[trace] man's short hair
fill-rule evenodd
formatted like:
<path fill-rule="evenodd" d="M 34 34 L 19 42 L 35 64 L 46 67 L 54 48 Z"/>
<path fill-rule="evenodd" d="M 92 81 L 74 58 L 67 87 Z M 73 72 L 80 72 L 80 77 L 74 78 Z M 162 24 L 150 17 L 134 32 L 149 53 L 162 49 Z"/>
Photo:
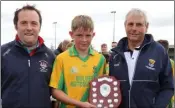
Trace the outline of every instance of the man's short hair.
<path fill-rule="evenodd" d="M 168 52 L 169 46 L 169 42 L 166 40 L 159 40 L 156 42 L 160 43 Z"/>
<path fill-rule="evenodd" d="M 80 15 L 76 16 L 72 21 L 71 28 L 72 31 L 78 30 L 77 29 L 82 27 L 84 30 L 89 30 L 89 28 L 91 32 L 92 31 L 94 30 L 94 24 L 90 16 L 84 15 Z"/>
<path fill-rule="evenodd" d="M 103 47 L 107 47 L 107 44 L 104 43 L 100 46 Z"/>
<path fill-rule="evenodd" d="M 125 24 L 129 15 L 138 15 L 143 17 L 145 21 L 145 25 L 149 24 L 148 23 L 147 15 L 146 14 L 143 10 L 136 8 L 132 8 L 127 14 L 125 18 Z"/>
<path fill-rule="evenodd" d="M 42 17 L 39 10 L 35 8 L 34 4 L 33 6 L 31 5 L 25 5 L 27 6 L 23 6 L 22 8 L 16 10 L 14 14 L 14 17 L 13 22 L 16 27 L 17 25 L 17 23 L 19 19 L 18 16 L 20 11 L 21 12 L 23 10 L 27 10 L 36 11 L 36 13 L 37 13 L 39 17 L 40 26 L 41 28 L 42 22 Z"/>
<path fill-rule="evenodd" d="M 113 40 L 112 44 L 114 43 L 118 43 L 114 41 Z"/>

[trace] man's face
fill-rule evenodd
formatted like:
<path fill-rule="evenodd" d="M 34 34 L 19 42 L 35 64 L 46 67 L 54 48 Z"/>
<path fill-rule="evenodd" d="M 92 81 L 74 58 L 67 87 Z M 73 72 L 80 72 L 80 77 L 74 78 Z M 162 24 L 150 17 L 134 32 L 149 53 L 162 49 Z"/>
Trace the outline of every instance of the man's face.
<path fill-rule="evenodd" d="M 74 31 L 70 31 L 69 33 L 72 38 L 74 41 L 75 47 L 80 51 L 87 51 L 89 47 L 91 44 L 91 42 L 93 38 L 95 35 L 95 33 L 89 29 L 87 30 L 85 30 L 85 29 L 81 27 L 82 28 L 79 28 Z"/>
<path fill-rule="evenodd" d="M 112 43 L 112 48 L 115 48 L 117 45 L 116 41 L 115 43 Z"/>
<path fill-rule="evenodd" d="M 40 29 L 39 15 L 38 15 L 36 11 L 30 10 L 23 10 L 19 12 L 18 17 L 18 21 L 16 26 L 15 27 L 17 31 L 17 33 L 21 41 L 27 46 L 32 46 L 36 44 L 37 42 Z"/>
<path fill-rule="evenodd" d="M 106 53 L 107 51 L 107 45 L 102 45 L 101 48 L 102 54 L 103 52 Z"/>
<path fill-rule="evenodd" d="M 125 28 L 127 36 L 129 40 L 130 41 L 135 42 L 139 42 L 143 40 L 144 38 L 145 32 L 146 34 L 148 27 L 148 23 L 147 25 L 143 16 L 136 15 L 132 15 L 132 13 L 130 16 L 129 14 L 125 23 Z"/>

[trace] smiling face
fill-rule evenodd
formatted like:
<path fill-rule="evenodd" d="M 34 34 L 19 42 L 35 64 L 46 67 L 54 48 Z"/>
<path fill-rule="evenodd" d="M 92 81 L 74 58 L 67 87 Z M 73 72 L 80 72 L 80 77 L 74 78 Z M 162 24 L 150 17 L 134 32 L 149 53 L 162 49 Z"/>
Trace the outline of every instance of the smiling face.
<path fill-rule="evenodd" d="M 39 16 L 36 11 L 32 10 L 23 10 L 19 12 L 18 17 L 18 21 L 16 26 L 15 27 L 16 30 L 19 38 L 26 46 L 32 46 L 36 44 L 38 39 L 39 31 L 40 33 L 40 27 Z"/>
<path fill-rule="evenodd" d="M 125 22 L 125 29 L 128 39 L 128 41 L 133 42 L 142 42 L 144 39 L 145 33 L 146 33 L 148 28 L 148 24 L 143 16 L 139 14 L 132 14 L 132 13 L 128 15 Z"/>

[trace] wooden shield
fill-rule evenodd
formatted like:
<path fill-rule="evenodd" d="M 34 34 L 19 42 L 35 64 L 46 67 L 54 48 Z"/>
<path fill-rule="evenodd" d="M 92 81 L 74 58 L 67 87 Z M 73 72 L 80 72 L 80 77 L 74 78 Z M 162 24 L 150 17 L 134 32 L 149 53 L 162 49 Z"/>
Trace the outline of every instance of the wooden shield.
<path fill-rule="evenodd" d="M 116 108 L 120 105 L 121 101 L 121 97 L 120 82 L 116 79 L 115 78 L 115 77 L 105 75 L 100 77 L 99 77 L 92 80 L 90 83 L 89 97 L 88 99 L 91 104 L 96 105 L 97 108 Z"/>

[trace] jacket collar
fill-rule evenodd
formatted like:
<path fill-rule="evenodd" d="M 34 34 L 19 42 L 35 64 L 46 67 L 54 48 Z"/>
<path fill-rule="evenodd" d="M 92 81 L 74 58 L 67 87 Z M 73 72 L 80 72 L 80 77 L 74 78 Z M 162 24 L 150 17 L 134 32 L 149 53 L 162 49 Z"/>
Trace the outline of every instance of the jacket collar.
<path fill-rule="evenodd" d="M 15 39 L 16 41 L 16 45 L 20 46 L 24 46 L 24 45 L 20 39 L 18 35 L 17 34 Z M 44 41 L 42 37 L 38 36 L 38 43 L 37 47 L 42 47 L 40 46 L 44 44 Z"/>
<path fill-rule="evenodd" d="M 117 52 L 117 51 L 122 52 L 126 52 L 124 51 L 128 50 L 128 39 L 129 38 L 125 37 L 121 39 L 118 43 L 117 47 L 113 48 L 112 51 Z M 145 34 L 144 40 L 140 47 L 141 49 L 145 44 L 150 43 L 154 41 L 153 36 L 150 34 Z"/>

